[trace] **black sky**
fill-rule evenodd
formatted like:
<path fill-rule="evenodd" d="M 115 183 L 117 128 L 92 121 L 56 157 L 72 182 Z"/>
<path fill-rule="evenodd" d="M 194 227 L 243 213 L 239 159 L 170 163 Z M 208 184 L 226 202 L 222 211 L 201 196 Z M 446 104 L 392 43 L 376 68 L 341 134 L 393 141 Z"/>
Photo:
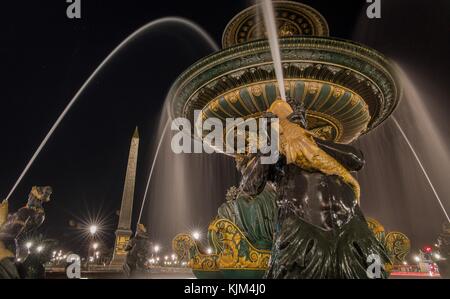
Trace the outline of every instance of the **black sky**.
<path fill-rule="evenodd" d="M 136 191 L 136 210 L 142 196 L 156 138 L 156 131 L 164 98 L 171 84 L 185 68 L 210 52 L 203 44 L 193 42 L 189 35 L 169 27 L 156 33 L 149 39 L 135 42 L 101 73 L 80 99 L 58 129 L 10 200 L 14 210 L 23 204 L 32 185 L 51 185 L 54 189 L 53 201 L 47 206 L 47 219 L 41 230 L 51 237 L 57 237 L 69 247 L 74 245 L 72 235 L 68 234 L 69 220 L 86 217 L 87 211 L 109 215 L 110 231 L 108 240 L 112 240 L 117 218 L 114 213 L 120 206 L 130 138 L 135 126 L 140 127 L 141 143 Z M 220 44 L 221 34 L 227 23 L 237 12 L 250 5 L 251 1 L 224 0 L 204 1 L 197 0 L 145 1 L 82 0 L 82 20 L 70 20 L 65 16 L 66 1 L 62 0 L 42 1 L 3 1 L 0 10 L 0 197 L 5 197 L 34 151 L 65 106 L 87 78 L 112 49 L 136 29 L 148 22 L 164 16 L 180 16 L 188 18 L 202 26 Z M 415 34 L 387 35 L 385 43 L 379 43 L 373 46 L 388 53 L 396 49 L 405 51 L 405 60 L 419 61 L 418 66 L 438 80 L 448 81 L 449 57 L 441 57 L 444 62 L 438 63 L 429 57 L 434 55 L 432 49 L 441 46 L 430 44 L 414 50 L 415 36 L 427 34 L 427 24 L 438 16 L 416 12 L 422 5 L 430 7 L 430 1 L 417 1 L 417 6 L 411 5 L 412 1 L 403 1 L 406 9 L 414 9 L 414 16 L 419 15 L 418 22 L 424 23 L 424 30 Z M 311 5 L 323 14 L 329 23 L 332 36 L 351 39 L 365 5 L 366 0 L 344 1 L 301 1 Z M 442 38 L 443 45 L 447 46 L 450 28 L 434 28 Z M 398 19 L 399 27 L 404 20 Z"/>

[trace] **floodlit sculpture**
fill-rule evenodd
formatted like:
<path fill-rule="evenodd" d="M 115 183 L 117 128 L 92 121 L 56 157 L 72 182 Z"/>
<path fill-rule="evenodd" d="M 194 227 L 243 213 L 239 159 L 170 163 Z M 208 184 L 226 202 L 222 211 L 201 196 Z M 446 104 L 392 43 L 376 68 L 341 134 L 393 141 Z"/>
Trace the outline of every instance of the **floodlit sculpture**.
<path fill-rule="evenodd" d="M 5 201 L 0 204 L 0 278 L 10 279 L 22 278 L 32 272 L 30 268 L 41 268 L 40 260 L 28 255 L 27 259 L 21 264 L 16 261 L 16 257 L 20 256 L 18 243 L 21 236 L 38 228 L 45 221 L 45 215 L 43 203 L 48 202 L 52 193 L 52 188 L 47 186 L 43 187 L 33 186 L 29 196 L 26 205 L 13 214 L 8 214 L 8 203 Z M 41 272 L 41 276 L 46 273 Z"/>
<path fill-rule="evenodd" d="M 256 5 L 250 7 L 233 18 L 226 28 L 223 37 L 224 49 L 199 61 L 179 76 L 169 95 L 172 100 L 170 112 L 172 118 L 185 117 L 194 122 L 195 110 L 201 110 L 201 119 L 215 118 L 225 124 L 227 118 L 241 118 L 243 123 L 248 118 L 275 117 L 279 119 L 279 146 L 280 158 L 272 165 L 260 163 L 262 153 L 241 154 L 237 159 L 242 178 L 239 190 L 251 198 L 256 197 L 269 185 L 274 187 L 278 212 L 270 265 L 265 277 L 272 278 L 368 278 L 367 271 L 374 261 L 381 268 L 380 279 L 389 276 L 383 265 L 390 262 L 384 244 L 378 240 L 370 229 L 359 207 L 359 199 L 363 200 L 358 182 L 351 173 L 360 169 L 364 164 L 363 154 L 348 144 L 377 127 L 393 112 L 399 101 L 401 92 L 397 83 L 395 67 L 380 53 L 363 45 L 330 37 L 328 26 L 322 15 L 310 7 L 296 2 L 273 1 L 278 31 L 284 81 L 285 94 L 281 94 L 265 29 Z M 215 244 L 218 249 L 212 268 L 223 269 L 222 259 L 226 258 L 227 248 L 234 247 L 246 253 L 247 242 L 227 245 L 227 233 L 215 230 L 223 236 L 222 241 Z M 227 128 L 222 134 L 225 144 L 232 138 L 235 130 Z M 239 225 L 226 219 L 224 227 L 234 231 Z M 264 253 L 254 250 L 255 257 Z M 235 266 L 245 268 L 245 263 Z"/>

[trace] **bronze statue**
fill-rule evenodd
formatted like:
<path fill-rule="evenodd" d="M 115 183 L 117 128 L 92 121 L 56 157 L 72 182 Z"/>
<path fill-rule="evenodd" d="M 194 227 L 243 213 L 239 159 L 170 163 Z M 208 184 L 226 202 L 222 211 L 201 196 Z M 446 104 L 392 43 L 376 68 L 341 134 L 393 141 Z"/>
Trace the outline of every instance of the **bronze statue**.
<path fill-rule="evenodd" d="M 274 165 L 262 164 L 260 160 L 261 154 L 248 155 L 240 164 L 243 176 L 240 187 L 242 191 L 252 196 L 259 194 L 269 181 L 274 185 L 277 195 L 278 214 L 270 264 L 266 278 L 368 278 L 367 271 L 373 262 L 372 257 L 376 256 L 380 265 L 380 278 L 386 278 L 388 274 L 383 265 L 390 262 L 382 244 L 377 240 L 369 228 L 358 204 L 360 193 L 359 184 L 349 171 L 359 171 L 364 165 L 362 153 L 348 145 L 338 144 L 320 139 L 306 129 L 306 113 L 299 103 L 289 100 L 290 105 L 282 100 L 276 100 L 264 116 L 269 117 L 278 117 L 280 126 L 280 158 Z"/>
<path fill-rule="evenodd" d="M 124 266 L 124 272 L 128 277 L 132 277 L 141 272 L 145 271 L 146 267 L 145 266 L 150 255 L 152 244 L 149 235 L 147 234 L 147 230 L 143 224 L 138 224 L 137 229 L 136 235 L 129 240 L 127 246 L 126 244 L 125 250 L 127 253 Z"/>
<path fill-rule="evenodd" d="M 261 250 L 270 250 L 273 243 L 273 236 L 277 215 L 277 208 L 275 200 L 277 194 L 271 184 L 267 184 L 264 190 L 256 196 L 252 197 L 240 192 L 239 189 L 233 186 L 228 191 L 226 197 L 227 201 L 218 208 L 217 219 L 227 219 L 236 225 L 249 241 L 252 245 Z"/>
<path fill-rule="evenodd" d="M 30 272 L 24 266 L 16 262 L 16 257 L 20 256 L 20 246 L 18 246 L 18 241 L 23 234 L 30 233 L 41 225 L 45 219 L 45 213 L 43 207 L 43 203 L 49 201 L 52 193 L 52 188 L 47 186 L 43 187 L 33 186 L 29 196 L 26 205 L 13 214 L 8 214 L 8 202 L 4 201 L 0 204 L 0 278 L 27 278 L 22 275 Z M 37 266 L 30 262 L 27 264 Z"/>

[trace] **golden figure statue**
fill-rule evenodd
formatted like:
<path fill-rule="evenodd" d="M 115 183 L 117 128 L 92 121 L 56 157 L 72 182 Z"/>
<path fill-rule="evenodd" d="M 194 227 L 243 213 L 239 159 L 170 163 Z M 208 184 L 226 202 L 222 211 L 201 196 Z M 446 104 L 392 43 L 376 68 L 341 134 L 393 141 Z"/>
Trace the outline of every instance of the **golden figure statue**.
<path fill-rule="evenodd" d="M 318 170 L 327 175 L 334 175 L 338 176 L 346 183 L 351 186 L 359 203 L 360 196 L 360 187 L 357 181 L 346 168 L 320 148 L 312 138 L 316 136 L 311 132 L 303 128 L 299 125 L 289 121 L 288 116 L 292 114 L 293 110 L 288 103 L 281 99 L 277 99 L 267 111 L 276 115 L 279 119 L 279 123 L 280 153 L 286 157 L 287 164 L 293 163 L 306 170 Z"/>

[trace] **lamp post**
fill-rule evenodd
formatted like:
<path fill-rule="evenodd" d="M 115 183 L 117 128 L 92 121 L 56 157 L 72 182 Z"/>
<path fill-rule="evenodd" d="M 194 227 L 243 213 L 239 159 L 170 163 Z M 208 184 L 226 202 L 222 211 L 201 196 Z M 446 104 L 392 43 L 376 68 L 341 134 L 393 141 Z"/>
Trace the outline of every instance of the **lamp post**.
<path fill-rule="evenodd" d="M 27 241 L 29 242 L 26 242 L 25 246 L 27 249 L 29 255 L 30 253 L 30 249 L 32 248 L 33 244 L 31 241 Z"/>
<path fill-rule="evenodd" d="M 89 225 L 89 230 L 90 234 L 94 237 L 98 230 L 98 226 L 96 225 L 91 225 L 90 227 Z"/>
<path fill-rule="evenodd" d="M 39 253 L 41 253 L 43 251 L 44 247 L 43 245 L 39 245 L 36 247 L 36 251 Z"/>
<path fill-rule="evenodd" d="M 98 242 L 94 242 L 93 244 L 88 247 L 88 253 L 87 251 L 88 257 L 88 265 L 96 260 L 95 257 L 95 252 L 99 246 Z M 88 226 L 87 229 L 92 241 L 95 241 L 96 237 L 97 234 L 99 230 L 99 226 L 95 223 Z"/>
<path fill-rule="evenodd" d="M 155 245 L 153 248 L 154 254 L 154 258 L 155 256 L 156 260 L 154 260 L 154 264 L 159 264 L 159 260 L 158 253 L 160 251 L 160 247 L 159 245 Z M 152 256 L 153 258 L 153 253 Z"/>

